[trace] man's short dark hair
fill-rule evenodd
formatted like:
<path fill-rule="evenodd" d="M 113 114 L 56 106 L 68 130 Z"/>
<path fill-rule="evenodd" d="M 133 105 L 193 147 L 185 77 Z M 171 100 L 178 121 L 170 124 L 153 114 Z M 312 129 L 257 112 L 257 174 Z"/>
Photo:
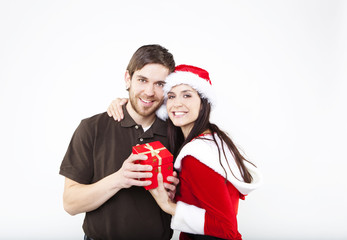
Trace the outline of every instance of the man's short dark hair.
<path fill-rule="evenodd" d="M 175 67 L 175 62 L 172 54 L 165 48 L 159 45 L 155 44 L 151 45 L 145 45 L 139 48 L 133 55 L 127 67 L 127 71 L 128 71 L 131 79 L 135 71 L 142 69 L 145 65 L 150 64 L 160 64 L 168 68 L 170 73 L 174 71 Z"/>

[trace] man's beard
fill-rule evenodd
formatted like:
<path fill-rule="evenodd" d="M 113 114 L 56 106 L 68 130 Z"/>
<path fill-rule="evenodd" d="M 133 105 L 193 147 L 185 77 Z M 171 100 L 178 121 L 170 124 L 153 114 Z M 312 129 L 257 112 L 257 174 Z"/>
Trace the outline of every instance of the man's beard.
<path fill-rule="evenodd" d="M 141 116 L 143 117 L 147 117 L 152 115 L 152 114 L 156 112 L 163 103 L 164 100 L 163 100 L 157 104 L 154 103 L 153 106 L 146 108 L 147 107 L 142 107 L 138 105 L 139 97 L 140 96 L 133 96 L 135 97 L 130 97 L 129 99 L 133 109 Z M 152 99 L 156 101 L 158 100 L 156 99 Z"/>

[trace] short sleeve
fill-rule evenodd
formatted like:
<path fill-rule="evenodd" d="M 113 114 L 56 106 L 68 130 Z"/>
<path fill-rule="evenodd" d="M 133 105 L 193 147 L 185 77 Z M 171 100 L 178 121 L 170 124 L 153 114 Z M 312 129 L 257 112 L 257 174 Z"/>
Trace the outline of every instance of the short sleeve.
<path fill-rule="evenodd" d="M 93 145 L 94 139 L 91 128 L 83 119 L 80 124 L 75 131 L 73 135 L 67 150 L 60 167 L 60 174 L 70 179 L 83 184 L 87 184 L 91 183 L 93 176 Z"/>

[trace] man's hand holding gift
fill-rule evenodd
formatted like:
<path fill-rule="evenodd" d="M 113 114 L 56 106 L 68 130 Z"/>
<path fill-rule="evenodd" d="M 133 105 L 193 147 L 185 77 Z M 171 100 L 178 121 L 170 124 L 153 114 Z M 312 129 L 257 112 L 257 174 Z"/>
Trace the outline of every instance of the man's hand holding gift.
<path fill-rule="evenodd" d="M 133 154 L 142 154 L 147 156 L 147 160 L 143 160 L 136 162 L 145 165 L 150 165 L 153 167 L 151 173 L 153 174 L 152 177 L 143 179 L 141 180 L 147 181 L 151 181 L 152 184 L 143 187 L 147 190 L 153 189 L 158 187 L 158 173 L 161 173 L 163 177 L 164 186 L 168 193 L 168 198 L 173 199 L 175 195 L 176 189 L 177 184 L 179 183 L 179 179 L 177 177 L 177 173 L 173 171 L 173 155 L 158 141 L 154 142 L 148 143 L 140 145 L 134 146 L 132 150 Z"/>

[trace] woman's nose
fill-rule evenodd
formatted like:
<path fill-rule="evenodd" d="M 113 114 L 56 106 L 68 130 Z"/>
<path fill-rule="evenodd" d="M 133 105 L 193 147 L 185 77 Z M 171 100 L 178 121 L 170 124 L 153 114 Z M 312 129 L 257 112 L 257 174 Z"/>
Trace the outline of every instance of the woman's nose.
<path fill-rule="evenodd" d="M 182 106 L 182 102 L 181 99 L 177 98 L 175 98 L 174 101 L 174 105 L 175 107 L 180 106 Z"/>

